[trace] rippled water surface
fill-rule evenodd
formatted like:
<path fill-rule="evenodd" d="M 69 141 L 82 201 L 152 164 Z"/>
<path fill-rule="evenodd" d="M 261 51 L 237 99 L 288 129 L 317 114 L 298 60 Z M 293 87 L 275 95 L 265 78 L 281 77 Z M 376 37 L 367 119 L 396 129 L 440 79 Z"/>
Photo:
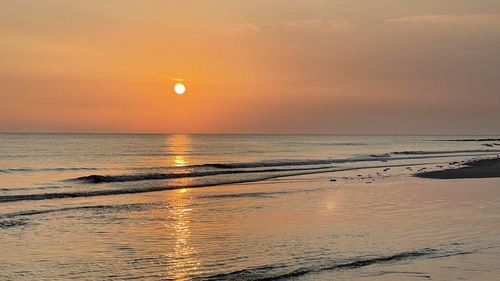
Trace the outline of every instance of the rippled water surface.
<path fill-rule="evenodd" d="M 460 165 L 463 161 L 480 157 L 495 157 L 500 154 L 499 137 L 420 136 L 238 136 L 5 134 L 0 136 L 0 279 L 57 280 L 76 279 L 209 280 L 354 280 L 405 280 L 434 279 L 497 280 L 500 273 L 500 180 L 424 180 L 411 177 L 414 172 Z"/>

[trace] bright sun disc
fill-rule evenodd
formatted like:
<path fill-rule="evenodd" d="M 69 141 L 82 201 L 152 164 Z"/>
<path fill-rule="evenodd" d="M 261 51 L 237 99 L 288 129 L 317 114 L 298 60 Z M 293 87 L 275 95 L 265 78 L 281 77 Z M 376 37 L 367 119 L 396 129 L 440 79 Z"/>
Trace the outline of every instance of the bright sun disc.
<path fill-rule="evenodd" d="M 185 93 L 186 89 L 185 85 L 183 83 L 179 82 L 174 85 L 174 92 L 179 95 L 181 95 Z"/>

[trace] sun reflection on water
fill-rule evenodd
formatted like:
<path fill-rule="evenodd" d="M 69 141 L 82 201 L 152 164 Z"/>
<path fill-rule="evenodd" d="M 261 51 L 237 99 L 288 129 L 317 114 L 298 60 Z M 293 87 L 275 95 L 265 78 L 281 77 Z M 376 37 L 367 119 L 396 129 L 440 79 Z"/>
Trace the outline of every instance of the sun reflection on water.
<path fill-rule="evenodd" d="M 173 161 L 173 165 L 176 167 L 183 167 L 187 165 L 187 162 L 185 158 L 183 157 L 185 156 L 175 156 L 174 160 Z"/>
<path fill-rule="evenodd" d="M 167 214 L 168 222 L 166 226 L 168 229 L 167 233 L 171 233 L 173 236 L 174 247 L 166 255 L 169 259 L 168 261 L 169 267 L 166 274 L 176 280 L 188 280 L 192 273 L 197 271 L 200 264 L 196 257 L 197 252 L 191 244 L 191 219 L 192 207 L 191 209 L 192 199 L 189 188 L 182 188 L 167 193 L 168 198 L 171 208 Z M 184 135 L 176 135 L 169 137 L 168 142 L 169 151 L 172 156 L 172 165 L 176 167 L 183 167 L 189 164 L 188 155 L 191 150 L 191 137 Z M 183 186 L 189 185 L 193 180 L 189 178 L 181 178 Z"/>
<path fill-rule="evenodd" d="M 176 167 L 183 167 L 189 165 L 189 158 L 188 156 L 191 151 L 192 147 L 191 148 L 192 141 L 190 135 L 173 135 L 168 138 L 167 142 L 168 148 L 170 155 L 172 155 L 171 160 L 171 164 Z"/>

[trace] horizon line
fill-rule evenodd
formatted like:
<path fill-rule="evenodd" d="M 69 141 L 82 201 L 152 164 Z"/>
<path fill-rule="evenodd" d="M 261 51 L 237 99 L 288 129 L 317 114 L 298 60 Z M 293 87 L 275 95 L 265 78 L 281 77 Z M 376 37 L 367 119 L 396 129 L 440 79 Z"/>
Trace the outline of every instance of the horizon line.
<path fill-rule="evenodd" d="M 486 134 L 472 134 L 468 133 L 464 134 L 458 134 L 446 133 L 442 134 L 436 133 L 425 133 L 421 134 L 417 133 L 295 133 L 226 133 L 193 133 L 171 132 L 35 132 L 28 132 L 30 131 L 22 132 L 4 132 L 0 131 L 0 134 L 51 134 L 86 135 L 84 134 L 91 135 L 260 135 L 264 136 L 269 135 L 305 135 L 344 136 L 500 136 L 500 133 Z"/>

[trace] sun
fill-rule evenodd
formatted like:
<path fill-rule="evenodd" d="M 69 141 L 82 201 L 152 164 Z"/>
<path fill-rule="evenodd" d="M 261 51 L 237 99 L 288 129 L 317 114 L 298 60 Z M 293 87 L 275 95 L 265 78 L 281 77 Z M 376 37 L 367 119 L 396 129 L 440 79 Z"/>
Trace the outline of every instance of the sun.
<path fill-rule="evenodd" d="M 177 82 L 174 86 L 174 92 L 179 95 L 180 95 L 184 94 L 186 90 L 186 86 L 182 83 L 181 82 Z"/>

